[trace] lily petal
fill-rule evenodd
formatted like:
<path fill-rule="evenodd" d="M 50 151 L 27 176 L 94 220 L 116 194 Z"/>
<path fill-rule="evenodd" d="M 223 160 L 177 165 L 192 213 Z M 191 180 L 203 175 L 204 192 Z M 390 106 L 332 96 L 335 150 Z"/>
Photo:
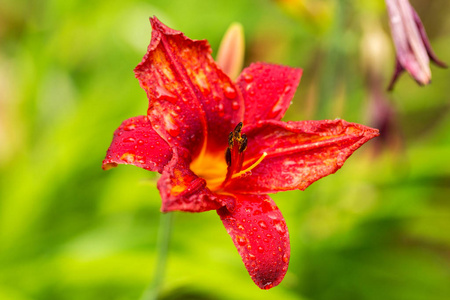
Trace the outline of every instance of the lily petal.
<path fill-rule="evenodd" d="M 189 169 L 190 157 L 188 150 L 181 148 L 174 148 L 172 159 L 165 167 L 161 177 L 157 184 L 162 200 L 161 212 L 176 211 L 201 212 L 211 210 L 216 210 L 225 205 L 229 209 L 234 211 L 235 201 L 234 197 L 225 195 L 219 195 L 212 192 L 206 187 L 206 181 L 195 174 Z"/>
<path fill-rule="evenodd" d="M 322 177 L 335 173 L 352 153 L 370 139 L 379 135 L 378 130 L 358 124 L 352 123 L 337 119 L 337 120 L 290 122 L 285 122 L 266 120 L 247 127 L 243 129 L 248 139 L 248 145 L 243 170 L 247 168 L 265 153 L 265 157 L 259 164 L 246 174 L 231 180 L 226 187 L 226 191 L 234 191 L 240 193 L 272 193 L 280 191 L 297 189 L 304 190 L 311 184 Z"/>
<path fill-rule="evenodd" d="M 139 80 L 141 86 L 147 93 L 149 100 L 149 106 L 148 115 L 157 132 L 172 146 L 184 147 L 191 150 L 194 156 L 208 147 L 208 151 L 216 151 L 225 149 L 227 143 L 226 136 L 243 118 L 243 99 L 230 78 L 219 69 L 211 56 L 211 48 L 206 40 L 197 41 L 189 39 L 181 32 L 168 28 L 155 17 L 150 19 L 153 30 L 151 42 L 147 52 L 142 61 L 135 69 L 136 76 Z"/>
<path fill-rule="evenodd" d="M 253 63 L 243 71 L 237 80 L 237 84 L 244 98 L 245 104 L 245 109 L 244 124 L 249 124 L 268 119 L 281 120 L 289 106 L 294 95 L 301 78 L 302 73 L 302 69 L 288 67 L 286 66 L 263 63 Z"/>
<path fill-rule="evenodd" d="M 443 68 L 447 68 L 447 66 L 443 61 L 439 60 L 431 47 L 431 45 L 428 37 L 423 24 L 420 18 L 414 8 L 411 6 L 412 11 L 414 20 L 417 27 L 423 43 L 430 58 L 436 65 Z"/>
<path fill-rule="evenodd" d="M 172 151 L 168 144 L 154 131 L 151 124 L 146 116 L 137 116 L 124 121 L 114 133 L 114 138 L 107 152 L 106 158 L 104 159 L 102 167 L 105 170 L 115 167 L 119 164 L 130 164 L 152 171 L 162 172 L 163 168 L 170 160 L 172 156 Z"/>
<path fill-rule="evenodd" d="M 253 281 L 262 289 L 269 289 L 279 284 L 286 274 L 290 256 L 290 252 L 289 235 L 285 221 L 280 211 L 272 199 L 266 195 L 234 195 L 238 198 L 234 212 L 230 212 L 225 206 L 217 211 L 228 233 L 231 237 Z"/>

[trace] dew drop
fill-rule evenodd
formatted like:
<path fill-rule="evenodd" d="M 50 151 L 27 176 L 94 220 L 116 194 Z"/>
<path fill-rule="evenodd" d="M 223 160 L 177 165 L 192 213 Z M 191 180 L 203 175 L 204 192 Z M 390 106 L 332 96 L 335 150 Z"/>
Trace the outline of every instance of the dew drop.
<path fill-rule="evenodd" d="M 224 116 L 224 105 L 221 103 L 219 103 L 217 107 L 217 110 L 220 117 Z"/>
<path fill-rule="evenodd" d="M 120 160 L 125 161 L 127 163 L 133 163 L 135 160 L 135 154 L 134 154 L 127 152 L 123 154 L 120 158 Z"/>
<path fill-rule="evenodd" d="M 239 107 L 239 103 L 236 101 L 232 101 L 232 108 L 233 110 L 237 110 Z"/>
<path fill-rule="evenodd" d="M 253 76 L 250 74 L 244 74 L 243 77 L 246 82 L 248 82 L 248 83 L 253 81 Z"/>
<path fill-rule="evenodd" d="M 250 251 L 252 248 L 253 247 L 249 244 L 247 245 L 247 249 Z"/>
<path fill-rule="evenodd" d="M 261 228 L 263 229 L 267 229 L 267 226 L 265 222 L 263 221 L 261 221 L 258 223 Z"/>
<path fill-rule="evenodd" d="M 132 137 L 127 137 L 129 138 L 124 138 L 123 141 L 125 143 L 134 143 L 135 141 L 136 140 Z"/>
<path fill-rule="evenodd" d="M 246 238 L 244 237 L 238 236 L 237 239 L 238 244 L 242 246 L 244 246 L 247 242 Z"/>
<path fill-rule="evenodd" d="M 284 227 L 280 221 L 276 222 L 274 222 L 274 226 L 277 232 L 281 234 L 284 234 L 286 231 Z"/>
<path fill-rule="evenodd" d="M 256 256 L 252 254 L 249 254 L 249 258 L 252 260 L 255 260 L 256 258 Z"/>
<path fill-rule="evenodd" d="M 177 98 L 174 94 L 170 92 L 165 88 L 161 86 L 157 86 L 155 92 L 156 99 L 160 100 L 164 100 L 168 101 L 172 103 L 176 103 L 177 99 Z"/>
<path fill-rule="evenodd" d="M 213 96 L 213 100 L 218 101 L 220 101 L 222 99 L 219 95 L 214 93 Z"/>
<path fill-rule="evenodd" d="M 225 86 L 224 92 L 225 96 L 230 99 L 234 99 L 237 95 L 236 91 L 233 87 L 229 86 L 227 86 L 226 88 Z"/>
<path fill-rule="evenodd" d="M 145 164 L 145 157 L 141 156 L 135 156 L 135 161 L 138 163 Z"/>
<path fill-rule="evenodd" d="M 284 254 L 282 260 L 283 258 L 283 260 L 286 264 L 289 260 L 289 258 L 287 254 Z"/>
<path fill-rule="evenodd" d="M 144 141 L 142 140 L 138 140 L 138 144 L 142 145 L 143 143 L 144 145 Z"/>
<path fill-rule="evenodd" d="M 264 247 L 263 249 L 260 245 L 257 249 L 259 253 L 263 253 L 264 251 Z"/>
<path fill-rule="evenodd" d="M 134 124 L 129 124 L 127 125 L 126 125 L 122 128 L 126 131 L 131 131 L 135 129 L 136 127 L 136 125 Z"/>
<path fill-rule="evenodd" d="M 166 131 L 173 137 L 177 137 L 180 133 L 180 131 L 179 127 L 174 119 L 172 115 L 164 115 L 165 127 Z"/>

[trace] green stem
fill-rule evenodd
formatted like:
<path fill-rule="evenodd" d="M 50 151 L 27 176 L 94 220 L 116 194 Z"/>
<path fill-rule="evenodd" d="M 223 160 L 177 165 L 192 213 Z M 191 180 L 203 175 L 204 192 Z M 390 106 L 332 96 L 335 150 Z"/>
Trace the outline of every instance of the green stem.
<path fill-rule="evenodd" d="M 173 213 L 166 213 L 161 215 L 158 231 L 157 250 L 157 256 L 156 265 L 154 271 L 153 282 L 151 282 L 144 293 L 140 299 L 143 300 L 154 300 L 158 299 L 164 279 L 165 272 L 167 261 L 168 252 L 170 240 L 173 216 Z"/>

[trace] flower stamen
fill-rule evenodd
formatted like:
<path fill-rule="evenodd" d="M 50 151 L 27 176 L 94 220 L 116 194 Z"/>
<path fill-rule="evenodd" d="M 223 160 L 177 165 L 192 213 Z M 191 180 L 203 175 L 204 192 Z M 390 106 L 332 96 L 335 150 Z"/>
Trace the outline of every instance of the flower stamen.
<path fill-rule="evenodd" d="M 232 175 L 231 179 L 233 179 L 241 176 L 247 173 L 248 173 L 258 165 L 260 164 L 263 159 L 267 156 L 267 152 L 264 152 L 258 160 L 249 167 L 246 169 L 237 173 Z"/>

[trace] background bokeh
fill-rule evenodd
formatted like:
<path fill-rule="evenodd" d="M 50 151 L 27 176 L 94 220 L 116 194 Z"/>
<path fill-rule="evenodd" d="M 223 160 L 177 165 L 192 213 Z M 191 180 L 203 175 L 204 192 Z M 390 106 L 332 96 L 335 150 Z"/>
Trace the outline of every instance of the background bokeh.
<path fill-rule="evenodd" d="M 405 73 L 391 94 L 385 90 L 394 68 L 394 55 L 384 3 L 380 0 L 278 0 L 204 1 L 200 0 L 110 1 L 52 0 L 40 1 L 0 0 L 0 299 L 139 299 L 148 285 L 157 277 L 161 282 L 159 299 L 425 299 L 450 299 L 450 71 L 432 67 L 433 84 L 421 88 Z M 236 20 L 243 25 L 246 37 L 246 65 L 254 61 L 266 61 L 304 68 L 304 76 L 285 120 L 340 118 L 381 128 L 382 136 L 369 142 L 354 154 L 338 172 L 315 183 L 304 192 L 294 191 L 273 195 L 290 229 L 292 253 L 290 266 L 283 283 L 268 291 L 261 291 L 251 281 L 235 248 L 215 212 L 197 214 L 175 213 L 165 274 L 153 274 L 158 257 L 157 248 L 160 198 L 155 185 L 156 175 L 136 167 L 122 166 L 106 172 L 101 170 L 101 162 L 111 141 L 113 132 L 124 119 L 145 113 L 148 102 L 132 71 L 145 53 L 152 32 L 147 18 L 153 15 L 192 38 L 209 40 L 214 54 L 227 27 Z M 450 63 L 450 7 L 447 0 L 414 0 L 413 4 L 424 22 L 435 52 L 446 64 Z"/>

